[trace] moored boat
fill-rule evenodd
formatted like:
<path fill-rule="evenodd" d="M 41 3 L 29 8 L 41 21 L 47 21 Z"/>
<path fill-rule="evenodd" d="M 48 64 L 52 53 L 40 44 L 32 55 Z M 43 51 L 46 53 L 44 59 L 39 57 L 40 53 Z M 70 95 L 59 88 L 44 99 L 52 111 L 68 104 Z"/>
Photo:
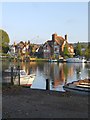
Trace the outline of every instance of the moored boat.
<path fill-rule="evenodd" d="M 73 57 L 75 58 L 70 58 L 66 59 L 66 62 L 73 63 L 85 63 L 86 61 L 84 57 L 80 58 L 81 57 Z"/>
<path fill-rule="evenodd" d="M 56 59 L 50 59 L 47 61 L 52 62 L 58 62 L 58 60 Z"/>
<path fill-rule="evenodd" d="M 27 75 L 25 71 L 26 70 L 20 70 L 20 85 L 27 86 L 31 86 L 35 78 L 35 74 L 33 74 Z M 18 84 L 19 80 L 18 81 L 18 76 L 17 76 L 14 81 L 14 84 Z"/>
<path fill-rule="evenodd" d="M 80 92 L 84 93 L 82 92 L 90 93 L 90 79 L 84 79 L 86 80 L 81 80 L 75 81 L 71 83 L 69 83 L 65 85 L 64 86 L 64 90 L 74 92 L 78 92 L 76 91 Z"/>
<path fill-rule="evenodd" d="M 27 75 L 25 71 L 26 70 L 20 70 L 20 85 L 27 86 L 31 86 L 34 80 L 36 75 L 34 74 Z M 13 72 L 14 74 L 14 72 L 17 73 L 16 77 L 15 75 L 13 79 L 14 85 L 18 85 L 19 83 L 18 70 L 14 70 Z M 6 69 L 5 72 L 10 73 L 11 73 L 11 69 Z M 11 78 L 11 76 L 8 76 L 9 81 Z M 6 76 L 5 79 L 7 79 Z"/>

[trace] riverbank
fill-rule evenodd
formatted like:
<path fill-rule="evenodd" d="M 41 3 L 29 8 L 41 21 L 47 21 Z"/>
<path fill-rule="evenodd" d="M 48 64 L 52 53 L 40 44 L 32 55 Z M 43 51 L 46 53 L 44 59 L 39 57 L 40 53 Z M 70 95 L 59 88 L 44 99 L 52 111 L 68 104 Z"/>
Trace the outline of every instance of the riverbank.
<path fill-rule="evenodd" d="M 3 87 L 2 102 L 2 114 L 3 118 L 88 118 L 89 113 L 88 112 L 88 104 L 89 106 L 88 98 L 89 96 L 87 95 L 77 94 L 69 92 L 64 92 L 66 93 L 61 92 L 51 91 L 33 89 L 15 86 L 9 86 L 7 87 Z"/>

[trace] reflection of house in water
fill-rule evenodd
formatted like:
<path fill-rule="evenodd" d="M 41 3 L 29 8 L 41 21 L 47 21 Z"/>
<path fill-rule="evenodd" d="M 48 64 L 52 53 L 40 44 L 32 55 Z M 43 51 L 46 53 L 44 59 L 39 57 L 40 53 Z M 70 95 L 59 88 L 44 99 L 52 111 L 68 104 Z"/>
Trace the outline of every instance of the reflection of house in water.
<path fill-rule="evenodd" d="M 32 73 L 36 73 L 37 68 L 38 66 L 36 62 L 30 62 L 29 69 L 31 74 Z"/>
<path fill-rule="evenodd" d="M 58 85 L 62 85 L 65 80 L 65 78 L 62 66 L 60 66 L 60 68 L 58 64 L 54 64 L 54 69 L 53 67 L 54 71 L 53 69 L 54 73 L 53 80 L 53 87 L 57 87 Z"/>
<path fill-rule="evenodd" d="M 30 73 L 30 67 L 29 63 L 22 62 L 21 65 L 21 69 L 25 70 L 28 76 Z"/>
<path fill-rule="evenodd" d="M 21 65 L 21 69 L 25 70 L 28 75 L 32 73 L 35 73 L 37 65 L 35 62 L 29 62 L 31 63 L 28 62 L 24 63 L 26 62 L 22 62 Z"/>
<path fill-rule="evenodd" d="M 37 66 L 39 71 L 42 72 L 43 72 L 44 67 L 43 63 L 39 62 L 41 63 L 37 62 Z"/>
<path fill-rule="evenodd" d="M 73 76 L 74 72 L 74 71 L 73 67 L 70 67 L 68 72 L 68 76 L 71 76 L 69 77 Z"/>
<path fill-rule="evenodd" d="M 68 77 L 72 77 L 74 73 L 74 68 L 73 64 L 70 63 L 71 64 L 67 63 L 69 64 L 66 64 L 67 69 L 68 67 L 67 73 L 68 71 L 67 76 Z"/>
<path fill-rule="evenodd" d="M 59 64 L 55 63 L 45 63 L 44 66 L 44 72 L 47 78 L 51 79 L 53 81 L 51 82 L 53 87 L 55 87 L 59 85 L 62 85 L 65 81 L 65 77 L 63 69 L 63 65 L 59 66 Z"/>
<path fill-rule="evenodd" d="M 59 74 L 60 80 L 62 84 L 65 82 L 65 76 L 64 72 L 63 67 L 59 70 Z"/>
<path fill-rule="evenodd" d="M 48 79 L 50 76 L 50 66 L 51 68 L 50 64 L 46 63 L 44 65 L 44 70 L 43 68 L 44 73 Z"/>
<path fill-rule="evenodd" d="M 54 80 L 53 87 L 57 87 L 59 85 L 66 84 L 67 82 L 67 78 L 73 76 L 74 72 L 73 66 L 68 66 L 67 64 L 63 64 L 59 66 L 59 65 L 56 64 L 54 67 Z"/>

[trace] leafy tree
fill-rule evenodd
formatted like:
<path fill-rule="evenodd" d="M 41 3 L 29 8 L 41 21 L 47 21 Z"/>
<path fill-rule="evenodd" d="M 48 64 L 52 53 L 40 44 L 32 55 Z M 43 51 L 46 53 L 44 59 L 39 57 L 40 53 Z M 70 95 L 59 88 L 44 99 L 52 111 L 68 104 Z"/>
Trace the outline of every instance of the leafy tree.
<path fill-rule="evenodd" d="M 9 44 L 10 40 L 8 35 L 4 30 L 0 29 L 0 46 L 2 46 L 2 51 L 3 53 L 7 53 L 9 49 Z"/>
<path fill-rule="evenodd" d="M 9 46 L 2 46 L 2 51 L 3 53 L 7 53 L 9 50 Z"/>
<path fill-rule="evenodd" d="M 75 54 L 81 56 L 82 54 L 81 48 L 81 44 L 78 42 L 75 49 Z"/>
<path fill-rule="evenodd" d="M 68 44 L 65 44 L 63 53 L 64 57 L 68 57 L 67 56 L 69 57 L 70 53 L 69 55 L 68 46 Z"/>
<path fill-rule="evenodd" d="M 85 56 L 87 59 L 90 59 L 90 43 L 89 43 L 87 49 L 86 47 Z"/>

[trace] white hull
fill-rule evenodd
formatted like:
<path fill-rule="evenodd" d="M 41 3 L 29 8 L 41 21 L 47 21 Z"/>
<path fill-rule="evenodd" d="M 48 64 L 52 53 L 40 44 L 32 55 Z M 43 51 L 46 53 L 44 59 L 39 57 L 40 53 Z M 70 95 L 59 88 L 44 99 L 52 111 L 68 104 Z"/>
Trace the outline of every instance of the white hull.
<path fill-rule="evenodd" d="M 26 70 L 20 70 L 20 85 L 31 86 L 33 81 L 34 81 L 35 78 L 35 74 L 33 74 L 27 75 L 25 71 Z M 17 74 L 16 78 L 14 75 L 15 78 L 13 78 L 14 85 L 18 85 L 19 83 L 19 78 Z M 11 69 L 6 69 L 5 72 L 10 73 L 11 73 Z M 11 76 L 8 76 L 8 78 L 5 77 L 5 79 L 11 79 Z M 13 72 L 18 73 L 18 71 L 17 70 L 13 70 Z"/>
<path fill-rule="evenodd" d="M 29 86 L 31 86 L 35 78 L 35 75 L 33 74 L 29 75 L 21 77 L 20 78 L 20 85 Z M 17 76 L 16 79 L 14 81 L 14 85 L 17 85 L 19 82 L 19 80 Z"/>
<path fill-rule="evenodd" d="M 49 59 L 49 62 L 57 62 L 59 60 L 55 59 Z"/>
<path fill-rule="evenodd" d="M 76 63 L 83 63 L 87 61 L 85 59 L 75 58 L 69 58 L 65 60 L 67 61 L 65 62 Z"/>

